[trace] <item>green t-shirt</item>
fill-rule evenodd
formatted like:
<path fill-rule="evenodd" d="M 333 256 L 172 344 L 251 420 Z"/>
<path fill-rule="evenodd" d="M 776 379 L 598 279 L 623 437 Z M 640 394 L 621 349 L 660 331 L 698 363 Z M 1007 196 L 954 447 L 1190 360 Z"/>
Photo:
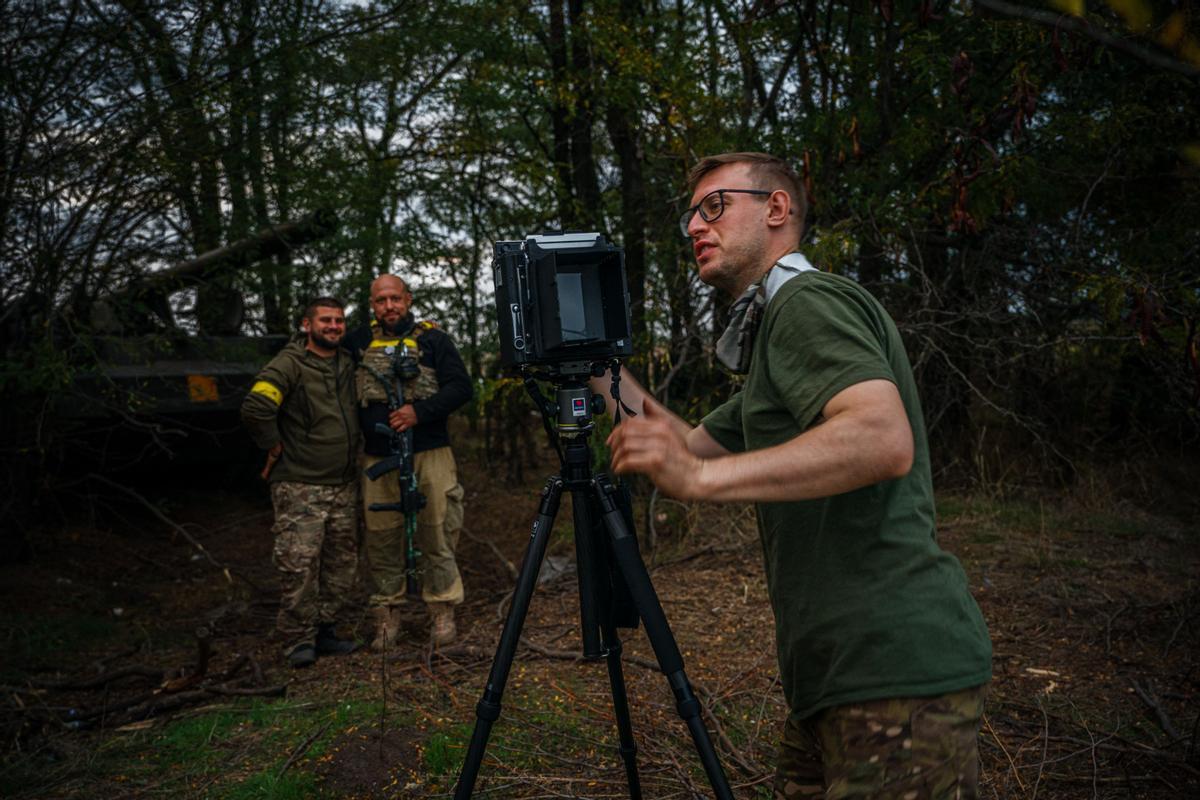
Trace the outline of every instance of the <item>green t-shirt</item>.
<path fill-rule="evenodd" d="M 818 423 L 824 406 L 836 393 L 865 380 L 886 379 L 897 385 L 914 433 L 914 466 L 906 476 L 831 497 L 807 501 L 758 503 L 757 510 L 769 591 L 775 617 L 781 682 L 792 712 L 804 718 L 826 707 L 874 699 L 938 695 L 982 684 L 991 678 L 991 645 L 981 612 L 969 593 L 965 574 L 956 558 L 940 549 L 935 539 L 935 511 L 928 446 L 914 379 L 898 330 L 881 305 L 855 282 L 829 273 L 806 271 L 786 281 L 768 302 L 743 389 L 704 419 L 704 427 L 724 447 L 735 452 L 766 448 L 789 441 Z"/>

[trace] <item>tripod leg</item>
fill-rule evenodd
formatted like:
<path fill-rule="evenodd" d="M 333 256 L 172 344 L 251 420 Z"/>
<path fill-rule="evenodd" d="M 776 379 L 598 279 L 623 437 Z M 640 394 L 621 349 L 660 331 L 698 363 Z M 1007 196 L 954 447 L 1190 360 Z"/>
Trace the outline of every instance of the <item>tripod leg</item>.
<path fill-rule="evenodd" d="M 622 645 L 613 625 L 604 625 L 601 630 L 606 650 L 606 659 L 609 675 L 620 744 L 618 751 L 624 763 L 629 787 L 631 800 L 638 800 L 642 797 L 636 759 L 637 749 L 634 740 L 625 684 L 621 662 Z"/>
<path fill-rule="evenodd" d="M 731 790 L 700 715 L 701 707 L 684 672 L 683 660 L 637 547 L 637 543 L 614 499 L 614 488 L 605 474 L 596 475 L 595 485 L 603 521 L 611 539 L 614 557 L 641 617 L 661 670 L 666 676 L 675 696 L 678 712 L 690 731 L 694 744 L 716 796 L 722 800 L 732 800 Z"/>
<path fill-rule="evenodd" d="M 455 793 L 456 800 L 466 800 L 470 798 L 492 726 L 500 714 L 502 696 L 523 625 L 560 502 L 563 484 L 557 475 L 547 481 L 520 572 L 510 608 L 483 695 L 476 708 L 477 720 Z"/>
<path fill-rule="evenodd" d="M 579 588 L 581 627 L 581 637 L 583 645 L 583 654 L 586 659 L 598 659 L 603 656 L 598 618 L 598 591 L 594 536 L 590 521 L 589 506 L 592 496 L 590 490 L 571 488 L 576 554 L 577 576 Z"/>

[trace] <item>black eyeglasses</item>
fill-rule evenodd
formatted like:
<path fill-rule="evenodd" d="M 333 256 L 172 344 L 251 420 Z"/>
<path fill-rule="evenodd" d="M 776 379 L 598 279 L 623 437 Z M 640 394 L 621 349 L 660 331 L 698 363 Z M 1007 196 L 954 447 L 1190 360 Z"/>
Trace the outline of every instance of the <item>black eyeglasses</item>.
<path fill-rule="evenodd" d="M 773 192 L 764 190 L 720 189 L 706 194 L 698 204 L 687 209 L 681 216 L 679 221 L 682 234 L 687 239 L 691 238 L 688 229 L 690 221 L 697 212 L 705 222 L 711 223 L 717 220 L 723 213 L 725 209 L 725 200 L 724 195 L 730 193 L 738 193 L 763 196 L 769 196 Z"/>

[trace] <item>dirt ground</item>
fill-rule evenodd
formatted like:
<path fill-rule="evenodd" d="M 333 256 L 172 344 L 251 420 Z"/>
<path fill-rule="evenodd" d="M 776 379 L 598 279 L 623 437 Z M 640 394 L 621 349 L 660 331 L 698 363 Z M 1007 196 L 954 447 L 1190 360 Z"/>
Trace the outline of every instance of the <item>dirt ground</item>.
<path fill-rule="evenodd" d="M 86 484 L 92 500 L 48 528 L 31 563 L 0 567 L 0 608 L 3 771 L 0 794 L 12 797 L 431 797 L 451 794 L 488 674 L 544 478 L 557 464 L 548 454 L 515 484 L 479 453 L 463 450 L 459 462 L 468 500 L 467 528 L 459 550 L 469 600 L 459 610 L 459 641 L 435 654 L 425 646 L 426 615 L 418 604 L 406 607 L 403 641 L 385 658 L 363 651 L 296 672 L 285 667 L 271 631 L 278 598 L 270 553 L 271 512 L 265 489 L 251 481 L 123 483 L 120 476 L 99 477 Z M 993 637 L 995 673 L 980 741 L 983 798 L 1175 798 L 1200 796 L 1198 636 L 1200 550 L 1195 526 L 1113 504 L 1098 509 L 1072 501 L 942 497 L 940 541 L 962 560 Z M 750 510 L 660 502 L 651 512 L 658 546 L 643 553 L 736 797 L 769 797 L 774 740 L 785 712 L 776 671 L 772 622 Z M 617 741 L 608 674 L 603 664 L 581 660 L 575 579 L 552 573 L 573 557 L 570 509 L 564 504 L 510 675 L 502 708 L 476 786 L 487 797 L 628 797 Z M 643 793 L 648 798 L 712 796 L 643 630 L 620 631 Z M 221 748 L 219 767 L 183 777 L 142 772 L 172 725 L 207 712 L 233 715 L 202 744 Z M 237 732 L 280 698 L 311 726 L 278 750 Z M 361 589 L 341 631 L 367 637 Z M 269 791 L 237 794 L 267 764 L 276 780 Z M 280 789 L 283 774 L 311 776 L 308 793 L 289 795 Z M 338 711 L 365 697 L 372 703 L 367 716 Z M 643 502 L 637 514 L 643 542 L 650 531 Z"/>

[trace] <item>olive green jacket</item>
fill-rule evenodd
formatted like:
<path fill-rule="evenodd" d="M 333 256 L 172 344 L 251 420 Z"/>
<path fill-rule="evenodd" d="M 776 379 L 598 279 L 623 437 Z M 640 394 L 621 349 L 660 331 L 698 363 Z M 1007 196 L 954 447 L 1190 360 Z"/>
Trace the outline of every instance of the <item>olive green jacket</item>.
<path fill-rule="evenodd" d="M 361 446 L 354 385 L 354 365 L 349 353 L 339 349 L 334 357 L 324 358 L 306 349 L 304 342 L 293 340 L 260 371 L 241 407 L 241 417 L 255 444 L 267 450 L 282 442 L 283 451 L 268 477 L 271 482 L 290 481 L 327 485 L 350 483 L 358 478 L 357 455 Z"/>

